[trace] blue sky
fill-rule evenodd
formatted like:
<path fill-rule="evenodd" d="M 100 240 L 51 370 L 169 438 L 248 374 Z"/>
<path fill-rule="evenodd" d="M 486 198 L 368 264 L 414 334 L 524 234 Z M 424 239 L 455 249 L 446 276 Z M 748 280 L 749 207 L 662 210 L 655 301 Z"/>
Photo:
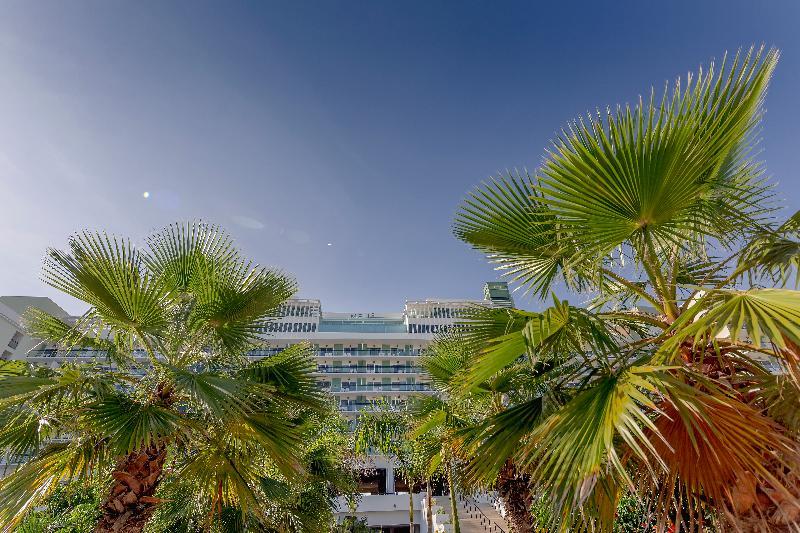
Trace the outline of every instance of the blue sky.
<path fill-rule="evenodd" d="M 321 298 L 326 311 L 400 310 L 404 299 L 432 297 L 480 297 L 482 282 L 497 277 L 481 256 L 450 236 L 451 218 L 465 193 L 485 178 L 511 167 L 536 168 L 550 139 L 566 121 L 595 108 L 624 103 L 728 51 L 764 41 L 784 51 L 767 102 L 763 154 L 788 210 L 799 208 L 800 128 L 800 3 L 793 0 L 764 2 L 427 2 L 98 2 L 4 1 L 0 23 L 0 294 L 50 295 L 73 312 L 82 308 L 39 282 L 40 261 L 47 246 L 63 247 L 70 233 L 83 228 L 106 229 L 138 240 L 170 221 L 203 218 L 225 226 L 248 256 L 296 275 L 303 297 Z M 523 307 L 538 307 L 537 302 L 522 300 Z"/>

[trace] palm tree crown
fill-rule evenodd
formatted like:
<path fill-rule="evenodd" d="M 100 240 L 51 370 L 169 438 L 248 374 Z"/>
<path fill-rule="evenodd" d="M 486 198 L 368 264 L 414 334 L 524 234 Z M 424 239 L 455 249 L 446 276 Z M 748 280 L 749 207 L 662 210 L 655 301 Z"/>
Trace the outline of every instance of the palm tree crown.
<path fill-rule="evenodd" d="M 0 373 L 0 446 L 9 455 L 30 457 L 29 461 L 0 483 L 0 522 L 8 528 L 64 480 L 82 477 L 108 481 L 98 531 L 139 531 L 176 487 L 188 487 L 195 507 L 203 508 L 209 523 L 230 507 L 248 520 L 267 525 L 281 519 L 270 505 L 271 486 L 308 476 L 306 440 L 317 416 L 328 411 L 326 399 L 317 391 L 311 372 L 312 360 L 307 346 L 297 345 L 274 357 L 251 363 L 245 356 L 260 343 L 259 335 L 281 302 L 295 293 L 296 283 L 288 276 L 243 260 L 228 236 L 216 227 L 202 222 L 172 225 L 148 238 L 144 249 L 106 234 L 85 232 L 71 237 L 69 251 L 49 250 L 44 267 L 44 281 L 90 306 L 73 324 L 33 309 L 26 315 L 30 334 L 55 344 L 69 356 L 78 349 L 93 349 L 99 356 L 90 363 L 66 363 L 54 369 L 16 362 L 5 363 Z"/>
<path fill-rule="evenodd" d="M 530 379 L 515 386 L 519 397 L 505 396 L 502 410 L 488 416 L 484 423 L 461 434 L 462 456 L 470 460 L 465 473 L 486 480 L 495 479 L 506 457 L 530 476 L 530 490 L 549 499 L 552 508 L 547 529 L 612 531 L 617 501 L 627 491 L 649 502 L 661 527 L 696 531 L 713 522 L 722 527 L 788 529 L 800 516 L 800 467 L 797 417 L 789 414 L 800 395 L 800 292 L 783 288 L 763 288 L 764 283 L 784 285 L 800 258 L 798 214 L 784 224 L 775 224 L 770 189 L 755 151 L 766 89 L 778 59 L 777 50 L 752 49 L 675 84 L 658 97 L 571 123 L 548 151 L 537 174 L 518 173 L 495 179 L 470 193 L 455 219 L 454 234 L 482 252 L 525 291 L 546 298 L 558 282 L 593 299 L 586 310 L 557 299 L 544 312 L 476 308 L 463 325 L 460 344 L 471 352 L 469 365 L 454 372 L 455 390 L 468 395 L 488 379 L 523 364 Z M 778 376 L 767 371 L 771 360 L 788 372 Z M 525 403 L 525 391 L 540 403 Z"/>

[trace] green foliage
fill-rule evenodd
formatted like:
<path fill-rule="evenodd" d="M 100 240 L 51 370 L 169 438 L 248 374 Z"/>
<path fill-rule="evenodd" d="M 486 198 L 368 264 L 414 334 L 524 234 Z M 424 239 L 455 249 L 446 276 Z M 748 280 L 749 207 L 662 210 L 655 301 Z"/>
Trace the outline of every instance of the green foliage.
<path fill-rule="evenodd" d="M 80 482 L 74 482 L 64 485 L 60 485 L 46 501 L 43 509 L 29 512 L 19 525 L 17 530 L 21 533 L 47 533 L 55 531 L 66 533 L 89 533 L 93 531 L 100 514 L 99 509 L 100 493 L 97 486 Z"/>
<path fill-rule="evenodd" d="M 48 250 L 43 277 L 47 283 L 91 306 L 75 323 L 32 310 L 25 317 L 28 330 L 68 353 L 77 349 L 94 349 L 96 360 L 82 365 L 66 364 L 53 368 L 4 363 L 0 367 L 0 450 L 6 457 L 31 457 L 24 466 L 0 481 L 0 528 L 13 527 L 21 516 L 57 491 L 61 481 L 97 479 L 107 482 L 105 498 L 114 498 L 134 514 L 142 509 L 117 495 L 153 498 L 156 488 L 188 498 L 177 511 L 197 512 L 183 519 L 221 522 L 217 514 L 238 512 L 243 523 L 269 525 L 277 514 L 288 517 L 287 531 L 314 531 L 315 515 L 324 517 L 332 507 L 331 493 L 344 490 L 344 469 L 337 451 L 327 454 L 309 449 L 328 425 L 325 419 L 339 420 L 328 399 L 316 389 L 312 372 L 315 366 L 308 346 L 301 344 L 274 358 L 253 362 L 246 355 L 262 345 L 261 334 L 281 303 L 296 291 L 296 282 L 279 271 L 258 266 L 240 256 L 227 234 L 215 226 L 200 222 L 172 225 L 146 239 L 144 248 L 105 233 L 82 232 L 70 238 L 68 251 Z M 146 468 L 157 477 L 137 485 L 109 479 L 110 472 L 144 450 L 156 450 Z M 266 488 L 268 478 L 288 484 L 291 501 Z M 101 505 L 109 524 L 125 513 Z"/>
<path fill-rule="evenodd" d="M 374 533 L 373 530 L 369 527 L 365 518 L 359 519 L 354 516 L 346 516 L 342 521 L 334 526 L 332 533 Z"/>
<path fill-rule="evenodd" d="M 523 290 L 545 298 L 558 281 L 590 301 L 586 310 L 556 299 L 542 312 L 476 309 L 459 325 L 457 342 L 446 338 L 434 346 L 438 359 L 428 361 L 432 377 L 451 405 L 473 406 L 479 420 L 464 416 L 452 442 L 466 480 L 489 485 L 507 459 L 524 472 L 534 493 L 543 495 L 534 508 L 539 527 L 553 531 L 636 530 L 628 519 L 641 511 L 634 497 L 617 506 L 622 493 L 648 494 L 656 527 L 695 531 L 715 516 L 726 529 L 769 530 L 800 520 L 798 417 L 794 415 L 800 387 L 800 296 L 784 287 L 800 266 L 800 227 L 797 213 L 786 222 L 775 221 L 770 188 L 755 150 L 766 90 L 780 54 L 775 49 L 754 48 L 678 82 L 646 100 L 570 123 L 547 152 L 537 172 L 500 177 L 470 193 L 455 218 L 454 234 L 480 251 Z M 428 411 L 427 428 L 448 421 L 449 413 Z M 777 361 L 787 373 L 777 380 L 768 371 L 768 361 Z M 778 283 L 782 288 L 763 288 L 761 283 Z M 681 509 L 679 520 L 669 513 Z"/>

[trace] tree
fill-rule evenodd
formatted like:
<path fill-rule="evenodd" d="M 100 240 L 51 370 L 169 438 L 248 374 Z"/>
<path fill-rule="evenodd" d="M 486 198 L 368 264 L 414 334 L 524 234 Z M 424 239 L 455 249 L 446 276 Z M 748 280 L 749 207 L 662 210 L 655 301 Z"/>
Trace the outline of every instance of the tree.
<path fill-rule="evenodd" d="M 437 459 L 440 443 L 436 439 L 429 436 L 413 435 L 414 422 L 409 411 L 399 411 L 384 403 L 377 402 L 374 406 L 374 410 L 360 413 L 353 436 L 353 448 L 356 454 L 363 456 L 375 451 L 393 459 L 397 471 L 409 487 L 409 518 L 410 530 L 414 530 L 414 508 L 413 491 L 415 486 L 424 483 L 426 487 L 427 522 L 428 530 L 433 531 L 432 516 L 432 478 L 439 473 L 439 463 Z"/>
<path fill-rule="evenodd" d="M 785 288 L 800 263 L 800 214 L 778 224 L 768 181 L 755 151 L 766 89 L 778 60 L 777 50 L 750 49 L 675 85 L 662 96 L 572 123 L 555 142 L 536 174 L 518 173 L 493 180 L 470 193 L 456 217 L 454 234 L 487 255 L 493 263 L 531 296 L 547 297 L 559 281 L 568 290 L 592 298 L 586 309 L 553 298 L 553 304 L 542 312 L 478 312 L 463 327 L 474 356 L 460 384 L 467 391 L 517 361 L 528 365 L 533 375 L 541 365 L 553 367 L 544 383 L 547 392 L 543 416 L 509 418 L 498 412 L 485 438 L 472 442 L 472 453 L 484 458 L 506 455 L 511 440 L 513 460 L 551 504 L 549 529 L 612 531 L 617 500 L 626 491 L 649 500 L 661 530 L 697 531 L 712 522 L 724 529 L 787 531 L 800 517 L 800 487 L 797 407 L 800 391 L 800 292 Z M 779 376 L 768 371 L 773 361 L 785 370 Z"/>
<path fill-rule="evenodd" d="M 456 410 L 462 413 L 451 438 L 454 456 L 458 458 L 461 481 L 474 490 L 496 489 L 515 533 L 533 533 L 534 521 L 531 512 L 532 496 L 529 484 L 529 476 L 518 468 L 512 453 L 518 439 L 508 434 L 502 435 L 504 442 L 502 447 L 495 447 L 493 455 L 486 457 L 478 454 L 480 446 L 496 439 L 495 432 L 499 420 L 524 420 L 528 423 L 539 418 L 542 412 L 541 377 L 550 367 L 532 368 L 515 360 L 484 381 L 468 387 L 463 386 L 463 380 L 470 377 L 466 370 L 477 352 L 469 337 L 459 329 L 440 334 L 423 357 L 422 366 L 431 378 L 440 398 L 445 398 L 451 413 Z M 481 316 L 505 315 L 507 311 L 481 307 L 476 307 L 467 311 L 469 326 L 474 331 L 478 328 Z"/>
<path fill-rule="evenodd" d="M 205 517 L 210 524 L 226 509 L 233 508 L 245 519 L 269 524 L 270 479 L 280 476 L 289 483 L 303 478 L 303 440 L 309 433 L 309 417 L 330 409 L 312 378 L 313 359 L 307 346 L 297 345 L 273 357 L 249 363 L 247 353 L 261 344 L 260 335 L 280 304 L 296 291 L 295 281 L 280 272 L 258 266 L 242 258 L 227 235 L 217 227 L 200 222 L 170 226 L 148 238 L 144 248 L 103 233 L 80 232 L 69 240 L 70 251 L 47 250 L 43 278 L 46 283 L 89 305 L 89 310 L 72 323 L 33 309 L 26 316 L 29 334 L 56 344 L 67 356 L 80 354 L 79 349 L 92 349 L 99 357 L 89 364 L 67 362 L 55 369 L 8 361 L 0 371 L 0 447 L 10 456 L 30 456 L 27 462 L 0 483 L 0 522 L 8 529 L 65 480 L 99 480 L 106 483 L 97 531 L 141 531 L 163 499 L 158 493 L 187 487 L 195 502 L 205 505 Z"/>

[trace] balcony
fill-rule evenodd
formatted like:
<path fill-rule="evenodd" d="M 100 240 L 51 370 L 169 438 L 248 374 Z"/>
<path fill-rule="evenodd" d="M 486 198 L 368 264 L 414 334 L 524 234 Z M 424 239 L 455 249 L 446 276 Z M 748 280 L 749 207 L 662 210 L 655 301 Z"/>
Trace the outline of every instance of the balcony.
<path fill-rule="evenodd" d="M 402 349 L 390 350 L 384 350 L 376 348 L 372 349 L 344 349 L 340 350 L 323 348 L 318 350 L 317 356 L 322 357 L 361 357 L 365 356 L 384 357 L 400 357 L 417 356 L 421 355 L 422 350 L 418 349 L 406 350 Z"/>
<path fill-rule="evenodd" d="M 359 373 L 364 374 L 418 374 L 422 371 L 421 368 L 415 366 L 411 367 L 399 365 L 381 366 L 376 365 L 360 366 L 337 366 L 319 365 L 316 373 L 345 374 Z"/>
<path fill-rule="evenodd" d="M 372 411 L 375 406 L 375 402 L 353 401 L 344 400 L 339 403 L 338 408 L 340 412 L 349 412 Z M 404 403 L 392 403 L 390 407 L 393 410 L 399 410 L 404 407 Z"/>
<path fill-rule="evenodd" d="M 413 384 L 403 383 L 393 383 L 389 384 L 373 383 L 360 385 L 353 383 L 343 384 L 339 387 L 335 387 L 325 388 L 332 393 L 344 393 L 367 392 L 423 392 L 432 390 L 430 384 L 424 383 L 417 383 Z M 323 384 L 327 386 L 330 384 Z"/>

